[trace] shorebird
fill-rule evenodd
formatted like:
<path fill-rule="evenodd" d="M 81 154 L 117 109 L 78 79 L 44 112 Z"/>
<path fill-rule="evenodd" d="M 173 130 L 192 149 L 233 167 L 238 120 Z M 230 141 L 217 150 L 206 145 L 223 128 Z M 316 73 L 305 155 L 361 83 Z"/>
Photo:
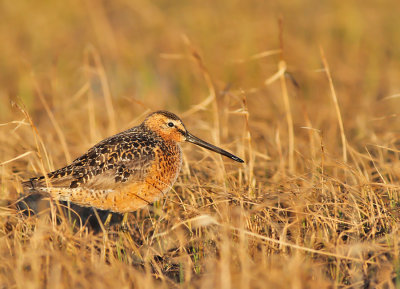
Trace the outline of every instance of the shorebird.
<path fill-rule="evenodd" d="M 127 222 L 127 213 L 137 210 L 157 200 L 169 191 L 176 180 L 180 171 L 182 163 L 182 153 L 179 143 L 187 141 L 218 153 L 238 162 L 243 163 L 242 159 L 222 149 L 212 145 L 190 134 L 180 118 L 171 112 L 163 111 L 158 111 L 149 114 L 140 125 L 104 139 L 70 164 L 62 168 L 39 177 L 35 177 L 22 183 L 25 191 L 47 195 L 54 200 L 70 202 L 83 207 L 89 207 L 124 214 L 122 226 L 126 228 Z M 109 214 L 105 223 L 108 227 L 112 214 Z"/>

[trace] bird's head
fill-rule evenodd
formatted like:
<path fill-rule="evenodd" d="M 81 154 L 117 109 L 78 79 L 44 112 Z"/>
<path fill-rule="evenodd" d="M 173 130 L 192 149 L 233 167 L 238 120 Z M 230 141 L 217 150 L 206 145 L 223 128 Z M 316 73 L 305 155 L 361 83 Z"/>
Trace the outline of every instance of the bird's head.
<path fill-rule="evenodd" d="M 147 116 L 143 123 L 145 127 L 154 132 L 167 141 L 184 142 L 184 141 L 193 143 L 197 145 L 218 153 L 239 162 L 243 163 L 243 160 L 224 150 L 208 143 L 196 137 L 187 131 L 185 126 L 179 117 L 174 114 L 170 112 L 164 111 L 157 111 Z"/>

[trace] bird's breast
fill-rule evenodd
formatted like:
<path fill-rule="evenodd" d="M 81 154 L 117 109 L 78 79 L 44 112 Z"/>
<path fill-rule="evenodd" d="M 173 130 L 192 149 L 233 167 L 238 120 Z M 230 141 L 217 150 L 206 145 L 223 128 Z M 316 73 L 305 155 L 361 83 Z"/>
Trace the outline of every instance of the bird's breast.
<path fill-rule="evenodd" d="M 176 144 L 167 148 L 163 147 L 159 147 L 155 148 L 155 157 L 152 165 L 143 182 L 128 184 L 118 193 L 115 199 L 111 198 L 110 199 L 113 204 L 112 210 L 120 212 L 126 212 L 133 211 L 152 203 L 159 199 L 171 189 L 179 174 L 182 163 L 182 153 L 179 145 Z"/>
<path fill-rule="evenodd" d="M 148 174 L 147 173 L 146 183 L 151 184 L 154 188 L 158 192 L 163 194 L 168 192 L 172 187 L 176 180 L 179 174 L 182 164 L 182 154 L 180 146 L 176 142 L 171 144 L 167 144 L 164 146 L 157 147 L 155 150 L 155 157 L 154 162 Z"/>

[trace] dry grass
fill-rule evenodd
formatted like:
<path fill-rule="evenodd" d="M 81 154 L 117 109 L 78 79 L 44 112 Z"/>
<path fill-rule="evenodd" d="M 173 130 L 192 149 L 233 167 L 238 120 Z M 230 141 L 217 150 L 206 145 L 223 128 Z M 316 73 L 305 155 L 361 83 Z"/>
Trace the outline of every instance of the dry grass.
<path fill-rule="evenodd" d="M 372 1 L 272 1 L 263 4 L 259 1 L 195 1 L 175 3 L 168 1 L 84 1 L 4 1 L 0 3 L 0 169 L 2 206 L 0 213 L 0 288 L 169 288 L 399 288 L 400 125 L 399 116 L 400 67 L 399 2 L 394 0 L 377 5 Z M 149 112 L 157 109 L 166 109 L 177 113 L 194 134 L 232 151 L 246 160 L 243 166 L 189 144 L 184 144 L 184 166 L 174 189 L 162 201 L 130 215 L 130 230 L 127 235 L 117 229 L 97 234 L 64 220 L 58 223 L 50 216 L 24 218 L 6 205 L 19 197 L 21 180 L 63 166 L 102 138 L 135 125 Z"/>

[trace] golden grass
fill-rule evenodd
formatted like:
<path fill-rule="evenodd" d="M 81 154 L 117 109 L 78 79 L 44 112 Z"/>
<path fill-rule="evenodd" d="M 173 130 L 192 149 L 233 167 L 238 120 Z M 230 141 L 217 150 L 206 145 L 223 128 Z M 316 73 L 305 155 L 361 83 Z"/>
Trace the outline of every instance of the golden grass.
<path fill-rule="evenodd" d="M 195 1 L 178 3 L 118 0 L 101 2 L 87 0 L 70 2 L 50 1 L 3 1 L 0 5 L 0 91 L 0 215 L 0 288 L 181 288 L 398 288 L 400 284 L 399 182 L 400 172 L 399 124 L 400 50 L 398 2 L 393 0 L 384 3 L 339 1 L 269 1 Z M 131 214 L 128 234 L 115 228 L 97 233 L 69 221 L 66 215 L 58 223 L 53 215 L 45 214 L 24 218 L 7 205 L 20 197 L 22 180 L 61 167 L 104 137 L 138 124 L 147 113 L 159 109 L 171 110 L 181 116 L 191 132 L 242 157 L 246 164 L 241 165 L 189 144 L 184 144 L 184 166 L 174 189 L 160 202 Z"/>

